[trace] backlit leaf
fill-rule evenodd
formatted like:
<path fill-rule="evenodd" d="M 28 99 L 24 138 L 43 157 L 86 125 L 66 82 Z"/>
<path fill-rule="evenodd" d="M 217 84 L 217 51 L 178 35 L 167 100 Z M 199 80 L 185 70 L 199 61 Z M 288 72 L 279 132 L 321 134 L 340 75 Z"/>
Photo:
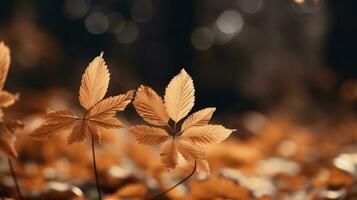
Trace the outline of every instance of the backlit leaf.
<path fill-rule="evenodd" d="M 4 87 L 4 86 L 7 76 L 10 64 L 11 57 L 10 56 L 10 51 L 8 47 L 2 42 L 0 42 L 0 89 L 1 91 Z"/>
<path fill-rule="evenodd" d="M 72 144 L 76 142 L 80 142 L 90 137 L 100 144 L 102 133 L 108 129 L 120 128 L 124 126 L 118 119 L 114 118 L 115 112 L 123 111 L 130 102 L 133 97 L 134 91 L 129 91 L 125 94 L 110 97 L 103 100 L 107 90 L 109 82 L 109 73 L 103 57 L 103 52 L 97 57 L 89 64 L 83 75 L 80 88 L 79 100 L 81 105 L 86 109 L 81 117 L 79 117 L 71 110 L 66 108 L 57 111 L 49 112 L 45 117 L 45 123 L 34 131 L 29 135 L 37 139 L 48 139 L 61 132 L 67 130 L 71 131 L 68 137 L 68 144 Z"/>
<path fill-rule="evenodd" d="M 179 152 L 187 161 L 192 162 L 199 159 L 205 159 L 205 155 L 203 151 L 189 142 L 188 141 L 180 140 L 176 140 L 176 142 L 177 148 Z"/>
<path fill-rule="evenodd" d="M 109 73 L 105 62 L 103 58 L 103 53 L 102 53 L 97 57 L 90 63 L 82 77 L 81 85 L 79 93 L 79 99 L 80 103 L 85 109 L 89 109 L 101 100 L 102 100 L 106 93 L 109 83 Z"/>
<path fill-rule="evenodd" d="M 207 161 L 203 159 L 199 159 L 195 161 L 197 162 L 196 163 L 197 167 L 196 170 L 201 173 L 203 173 L 210 174 L 210 170 L 209 165 Z"/>
<path fill-rule="evenodd" d="M 85 140 L 86 138 L 90 137 L 90 133 L 88 124 L 84 122 L 85 123 L 81 122 L 83 123 L 78 123 L 74 126 L 72 131 L 68 138 L 68 143 L 69 145 L 74 143 L 77 142 L 81 142 Z"/>
<path fill-rule="evenodd" d="M 74 121 L 79 119 L 73 111 L 67 108 L 48 113 L 45 117 L 47 123 L 61 124 L 70 123 Z"/>
<path fill-rule="evenodd" d="M 168 85 L 166 89 L 164 98 L 165 102 L 165 107 L 168 114 L 173 121 L 177 122 L 186 116 L 191 110 L 194 105 L 195 98 L 194 95 L 195 90 L 192 79 L 183 68 L 180 73 L 173 78 Z"/>
<path fill-rule="evenodd" d="M 160 153 L 162 163 L 168 168 L 171 169 L 175 169 L 176 165 L 177 165 L 178 157 L 179 154 L 178 153 L 177 147 L 174 140 L 168 140 L 162 145 L 161 150 L 161 155 Z"/>
<path fill-rule="evenodd" d="M 195 126 L 188 129 L 181 135 L 182 138 L 187 139 L 195 144 L 205 145 L 206 144 L 215 143 L 219 143 L 226 139 L 234 130 L 228 129 L 220 125 L 205 125 L 203 126 Z"/>
<path fill-rule="evenodd" d="M 109 97 L 103 100 L 94 106 L 93 107 L 90 111 L 89 118 L 94 117 L 98 118 L 101 117 L 106 117 L 115 115 L 115 113 L 119 111 L 123 111 L 130 102 L 133 97 L 134 91 L 130 90 L 126 94 L 116 95 L 118 96 Z"/>
<path fill-rule="evenodd" d="M 165 109 L 165 107 L 162 99 L 154 90 L 149 87 L 144 86 L 140 86 L 136 93 L 135 99 L 133 103 L 134 106 L 139 115 L 146 121 L 150 123 L 155 125 L 162 126 L 166 125 L 168 123 L 169 117 Z"/>
<path fill-rule="evenodd" d="M 117 118 L 111 117 L 109 118 L 91 118 L 87 121 L 93 126 L 98 126 L 107 129 L 122 128 L 123 126 L 123 125 Z"/>
<path fill-rule="evenodd" d="M 166 141 L 169 137 L 169 136 L 166 131 L 160 128 L 151 127 L 143 125 L 137 125 L 139 126 L 134 126 L 129 128 L 129 132 L 131 132 L 137 141 L 142 144 L 151 145 L 157 145 L 162 143 Z"/>
<path fill-rule="evenodd" d="M 4 120 L 1 124 L 1 131 L 3 131 L 9 134 L 14 134 L 16 130 L 21 129 L 24 127 L 24 126 L 22 122 L 18 120 L 6 120 L 8 119 Z"/>
<path fill-rule="evenodd" d="M 73 122 L 63 123 L 46 123 L 42 125 L 38 128 L 33 131 L 30 135 L 32 137 L 36 139 L 49 139 L 58 134 L 71 128 L 75 125 L 74 120 Z"/>
<path fill-rule="evenodd" d="M 17 157 L 17 153 L 15 147 L 13 137 L 12 137 L 8 135 L 2 135 L 0 138 L 0 152 L 1 152 L 7 156 L 10 157 Z"/>
<path fill-rule="evenodd" d="M 90 123 L 88 123 L 88 128 L 89 134 L 92 138 L 93 136 L 94 141 L 95 141 L 99 144 L 101 144 L 102 136 L 102 132 L 100 132 L 100 128 L 98 128 L 94 125 L 93 125 Z"/>
<path fill-rule="evenodd" d="M 216 108 L 205 108 L 207 109 L 203 109 L 194 113 L 186 119 L 183 123 L 181 127 L 181 131 L 183 131 L 193 126 L 198 126 L 205 125 L 208 123 L 212 116 Z"/>

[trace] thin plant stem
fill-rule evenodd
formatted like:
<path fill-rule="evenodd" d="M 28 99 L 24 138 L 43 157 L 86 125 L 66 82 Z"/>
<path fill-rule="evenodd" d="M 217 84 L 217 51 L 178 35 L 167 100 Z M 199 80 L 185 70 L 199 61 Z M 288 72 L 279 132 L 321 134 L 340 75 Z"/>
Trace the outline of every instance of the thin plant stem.
<path fill-rule="evenodd" d="M 176 133 L 176 127 L 177 123 L 175 122 L 173 130 L 174 132 L 175 135 Z"/>
<path fill-rule="evenodd" d="M 168 127 L 173 134 L 174 130 L 170 127 L 172 126 L 169 126 L 167 123 L 166 126 Z"/>
<path fill-rule="evenodd" d="M 12 162 L 10 158 L 8 158 L 8 162 L 10 169 L 13 180 L 15 184 L 16 192 L 17 190 L 18 198 L 21 200 L 23 200 L 23 197 L 18 183 L 15 171 L 14 170 Z"/>
<path fill-rule="evenodd" d="M 191 177 L 192 177 L 195 172 L 197 168 L 197 164 L 195 160 L 194 167 L 191 173 L 183 179 L 173 186 L 165 191 L 158 194 L 150 198 L 151 199 L 156 199 L 171 191 L 172 190 L 186 181 Z"/>
<path fill-rule="evenodd" d="M 100 190 L 99 179 L 97 169 L 96 162 L 95 151 L 95 147 L 94 142 L 95 144 L 94 138 L 92 135 L 92 151 L 93 167 L 96 180 L 96 184 L 98 195 L 99 200 L 102 200 L 101 189 Z"/>

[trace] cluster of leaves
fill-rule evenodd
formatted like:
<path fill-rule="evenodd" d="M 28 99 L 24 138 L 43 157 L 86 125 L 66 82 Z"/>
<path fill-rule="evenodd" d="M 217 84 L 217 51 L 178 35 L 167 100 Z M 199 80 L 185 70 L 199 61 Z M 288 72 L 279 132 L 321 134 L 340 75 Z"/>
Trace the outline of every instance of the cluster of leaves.
<path fill-rule="evenodd" d="M 18 153 L 28 160 L 34 161 L 38 158 L 41 162 L 32 162 L 30 166 L 15 164 L 15 169 L 19 174 L 21 186 L 29 199 L 86 199 L 77 192 L 84 189 L 87 195 L 91 189 L 86 182 L 78 183 L 73 180 L 87 180 L 91 173 L 91 164 L 83 154 L 90 153 L 90 148 L 84 144 L 74 145 L 70 148 L 65 147 L 66 142 L 70 144 L 92 138 L 93 141 L 106 143 L 98 157 L 99 171 L 103 188 L 106 192 L 104 199 L 138 198 L 143 199 L 155 192 L 147 180 L 154 178 L 159 183 L 155 189 L 167 189 L 167 180 L 177 176 L 167 172 L 160 163 L 160 159 L 152 149 L 138 143 L 154 146 L 161 145 L 161 160 L 167 168 L 174 169 L 181 157 L 191 163 L 197 163 L 197 171 L 208 173 L 211 167 L 215 171 L 208 179 L 192 179 L 181 187 L 167 193 L 166 197 L 174 199 L 303 199 L 352 199 L 357 196 L 355 171 L 353 167 L 356 163 L 355 152 L 351 148 L 356 141 L 357 119 L 354 114 L 335 122 L 320 120 L 318 126 L 297 126 L 298 122 L 290 121 L 286 115 L 267 116 L 255 112 L 240 119 L 246 136 L 244 141 L 232 140 L 223 144 L 213 145 L 206 148 L 206 144 L 222 142 L 233 130 L 227 129 L 220 125 L 208 124 L 216 108 L 206 108 L 189 115 L 195 103 L 193 80 L 183 69 L 167 86 L 163 99 L 149 86 L 139 86 L 134 99 L 134 91 L 104 99 L 109 84 L 109 73 L 102 54 L 90 63 L 83 76 L 79 94 L 79 102 L 83 109 L 83 114 L 78 115 L 72 110 L 68 108 L 48 112 L 45 116 L 45 123 L 30 134 L 34 138 L 47 139 L 65 132 L 70 132 L 68 139 L 61 137 L 50 142 L 38 142 L 26 136 L 32 131 L 31 127 L 39 121 L 40 115 L 25 115 L 24 120 L 29 122 L 29 128 L 19 135 Z M 17 155 L 14 143 L 14 132 L 23 126 L 19 121 L 10 119 L 8 114 L 3 115 L 3 109 L 13 105 L 20 96 L 3 90 L 10 64 L 10 50 L 0 42 L 0 152 L 11 159 Z M 101 135 L 124 126 L 114 115 L 124 110 L 131 100 L 137 112 L 149 125 L 134 125 L 128 129 L 136 140 L 128 140 L 113 134 L 104 139 Z M 7 181 L 0 181 L 1 193 L 9 196 L 11 189 Z M 39 103 L 34 94 L 26 100 L 39 107 L 43 107 L 44 103 Z M 129 166 L 121 165 L 124 159 L 131 161 Z M 54 102 L 53 98 L 44 98 L 42 93 L 40 98 Z M 146 171 L 143 175 L 132 168 Z M 71 162 L 58 157 L 62 156 L 68 157 Z M 38 196 L 27 195 L 29 190 Z M 330 138 L 338 138 L 332 144 Z M 74 181 L 79 187 L 72 186 Z"/>
<path fill-rule="evenodd" d="M 139 143 L 153 146 L 162 144 L 161 153 L 161 162 L 169 169 L 175 169 L 180 156 L 190 163 L 195 164 L 194 170 L 209 174 L 210 170 L 203 147 L 208 144 L 221 142 L 227 138 L 234 130 L 218 125 L 208 124 L 215 110 L 211 107 L 195 112 L 184 120 L 193 107 L 195 101 L 193 80 L 183 68 L 180 73 L 171 80 L 166 89 L 164 100 L 152 89 L 146 86 L 140 86 L 136 93 L 133 104 L 137 112 L 142 118 L 153 126 L 141 125 L 132 126 L 128 129 Z M 130 90 L 124 94 L 104 98 L 107 92 L 110 75 L 102 53 L 91 61 L 83 74 L 79 91 L 79 102 L 84 111 L 79 115 L 69 108 L 64 108 L 54 111 L 48 111 L 44 118 L 45 122 L 29 134 L 33 139 L 49 139 L 59 134 L 69 132 L 67 139 L 67 145 L 91 139 L 92 143 L 93 162 L 99 198 L 101 198 L 100 187 L 98 181 L 94 149 L 94 142 L 101 143 L 102 135 L 124 126 L 116 117 L 117 112 L 123 111 L 134 97 L 134 91 Z M 19 94 L 13 94 L 3 90 L 10 64 L 10 49 L 0 42 L 0 149 L 7 157 L 16 157 L 17 153 L 14 144 L 14 130 L 24 127 L 18 120 L 10 120 L 3 115 L 2 109 L 13 105 L 19 98 Z M 13 175 L 15 182 L 17 178 Z M 20 191 L 17 187 L 20 198 Z"/>
<path fill-rule="evenodd" d="M 204 152 L 202 146 L 212 143 L 219 143 L 228 137 L 234 130 L 228 129 L 220 125 L 209 125 L 208 123 L 216 108 L 206 108 L 194 113 L 181 123 L 181 120 L 186 117 L 194 105 L 195 99 L 194 93 L 195 91 L 192 79 L 183 68 L 180 73 L 171 80 L 166 89 L 165 93 L 164 100 L 152 89 L 146 86 L 140 86 L 136 93 L 136 96 L 133 104 L 137 112 L 144 120 L 153 125 L 159 127 L 154 127 L 143 125 L 132 126 L 129 130 L 139 143 L 150 145 L 157 145 L 162 144 L 161 151 L 161 159 L 164 165 L 170 169 L 175 169 L 180 153 L 187 162 L 197 163 L 197 171 L 207 173 L 209 173 L 209 166 Z"/>
<path fill-rule="evenodd" d="M 115 116 L 118 111 L 123 111 L 130 102 L 133 97 L 133 91 L 130 91 L 125 94 L 109 97 L 103 100 L 108 88 L 110 76 L 105 62 L 103 58 L 103 53 L 90 63 L 83 75 L 79 92 L 79 100 L 80 104 L 86 111 L 79 117 L 75 112 L 68 108 L 61 109 L 57 111 L 49 111 L 45 117 L 45 123 L 30 134 L 33 137 L 39 139 L 48 139 L 60 133 L 68 130 L 72 130 L 68 138 L 68 144 L 83 141 L 91 136 L 97 143 L 101 143 L 101 134 L 106 132 L 110 129 L 120 128 L 124 126 Z"/>
<path fill-rule="evenodd" d="M 228 137 L 235 130 L 227 129 L 220 125 L 207 125 L 216 108 L 208 108 L 198 111 L 187 118 L 181 125 L 180 129 L 177 128 L 182 119 L 186 117 L 194 105 L 195 98 L 193 80 L 184 69 L 178 75 L 173 78 L 167 87 L 165 94 L 165 102 L 152 88 L 145 86 L 140 86 L 136 93 L 135 99 L 133 103 L 139 115 L 145 120 L 155 126 L 167 127 L 168 131 L 162 128 L 140 125 L 134 126 L 128 129 L 134 136 L 139 143 L 150 145 L 158 145 L 163 143 L 161 154 L 162 161 L 165 166 L 170 169 L 175 169 L 180 154 L 189 162 L 197 164 L 197 172 L 209 173 L 209 166 L 201 146 L 213 143 L 219 143 Z M 103 100 L 107 90 L 109 82 L 109 73 L 102 54 L 90 63 L 82 78 L 79 94 L 79 101 L 81 105 L 85 110 L 84 114 L 80 118 L 71 109 L 67 108 L 56 111 L 51 111 L 45 116 L 46 122 L 30 134 L 33 137 L 39 139 L 48 139 L 66 130 L 72 130 L 68 138 L 68 144 L 84 141 L 87 137 L 92 137 L 96 142 L 100 143 L 101 139 L 101 133 L 106 132 L 110 129 L 120 128 L 123 127 L 122 123 L 114 117 L 116 112 L 123 111 L 132 100 L 134 92 L 130 91 L 125 94 L 109 97 Z M 170 126 L 170 118 L 174 125 Z"/>
<path fill-rule="evenodd" d="M 4 117 L 3 108 L 6 108 L 14 104 L 19 98 L 19 93 L 13 94 L 4 90 L 4 87 L 7 76 L 9 70 L 11 58 L 9 48 L 2 42 L 0 42 L 0 153 L 2 153 L 9 157 L 17 157 L 17 152 L 14 145 L 15 138 L 14 134 L 17 129 L 23 128 L 22 123 L 18 120 L 8 119 Z"/>
<path fill-rule="evenodd" d="M 177 163 L 180 153 L 188 162 L 197 162 L 197 171 L 202 172 L 209 173 L 209 166 L 206 160 L 204 151 L 201 146 L 212 143 L 219 143 L 228 137 L 235 130 L 227 129 L 220 125 L 209 125 L 208 123 L 216 108 L 207 108 L 194 113 L 181 123 L 181 120 L 186 117 L 194 105 L 195 100 L 194 93 L 195 91 L 192 78 L 183 69 L 178 75 L 173 78 L 166 88 L 164 100 L 152 89 L 146 86 L 140 86 L 136 94 L 134 105 L 139 115 L 145 120 L 153 125 L 161 127 L 152 127 L 144 125 L 131 126 L 130 131 L 139 143 L 150 145 L 157 145 L 163 143 L 161 154 L 162 162 L 167 168 L 174 169 Z M 101 143 L 101 134 L 106 132 L 111 129 L 121 128 L 123 125 L 115 116 L 117 112 L 123 111 L 133 98 L 134 91 L 128 91 L 127 93 L 103 99 L 107 91 L 109 83 L 110 75 L 102 53 L 90 63 L 82 77 L 79 93 L 79 101 L 84 110 L 83 114 L 79 116 L 72 110 L 68 108 L 64 108 L 56 111 L 49 111 L 44 117 L 46 122 L 30 134 L 33 138 L 40 139 L 49 139 L 56 135 L 69 130 L 71 131 L 68 137 L 68 144 L 72 144 L 76 142 L 81 142 L 90 137 L 98 143 Z M 18 94 L 12 94 L 2 90 L 6 78 L 10 63 L 10 50 L 1 42 L 0 49 L 0 74 L 0 108 L 11 106 L 18 98 Z M 16 121 L 11 121 L 1 120 L 2 135 L 1 140 L 2 149 L 8 154 L 12 156 L 16 156 L 16 152 L 13 145 L 5 135 L 14 131 L 14 129 L 19 128 L 20 124 Z M 168 127 L 167 131 L 162 127 Z M 182 125 L 178 129 L 178 124 Z"/>

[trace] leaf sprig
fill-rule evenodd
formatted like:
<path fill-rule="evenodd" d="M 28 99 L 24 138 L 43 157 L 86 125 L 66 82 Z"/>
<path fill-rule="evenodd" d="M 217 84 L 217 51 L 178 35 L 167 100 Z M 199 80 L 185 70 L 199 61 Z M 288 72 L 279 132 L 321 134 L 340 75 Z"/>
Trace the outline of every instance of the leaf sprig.
<path fill-rule="evenodd" d="M 14 134 L 16 130 L 23 128 L 23 124 L 19 120 L 5 119 L 3 113 L 3 108 L 6 108 L 14 104 L 19 98 L 19 93 L 13 94 L 4 90 L 3 90 L 7 76 L 10 66 L 11 57 L 10 53 L 10 49 L 2 42 L 0 42 L 0 153 L 4 154 L 9 157 L 17 157 L 17 152 L 14 144 L 15 138 Z"/>
<path fill-rule="evenodd" d="M 72 130 L 68 138 L 68 144 L 72 144 L 76 142 L 80 142 L 92 137 L 97 143 L 101 143 L 101 132 L 105 132 L 109 129 L 114 129 L 123 127 L 123 125 L 115 116 L 118 111 L 123 111 L 130 102 L 133 97 L 134 92 L 131 90 L 124 94 L 119 95 L 106 98 L 103 100 L 108 88 L 110 76 L 102 53 L 90 63 L 82 77 L 79 93 L 79 100 L 80 104 L 85 110 L 83 115 L 79 116 L 73 111 L 68 108 L 61 109 L 56 111 L 48 112 L 45 118 L 45 123 L 33 131 L 30 135 L 37 139 L 48 139 L 66 130 Z"/>
<path fill-rule="evenodd" d="M 179 154 L 186 160 L 191 163 L 197 163 L 197 172 L 210 173 L 209 165 L 206 159 L 205 152 L 201 149 L 205 145 L 213 143 L 218 143 L 226 139 L 235 130 L 226 128 L 220 125 L 212 125 L 208 124 L 215 110 L 213 107 L 206 108 L 194 113 L 184 120 L 180 128 L 178 125 L 182 119 L 186 117 L 194 106 L 195 98 L 194 93 L 195 91 L 192 79 L 183 68 L 181 72 L 172 79 L 166 88 L 164 100 L 152 89 L 146 86 L 140 86 L 136 93 L 133 104 L 138 114 L 146 121 L 155 126 L 139 125 L 130 127 L 129 130 L 138 142 L 142 144 L 154 146 L 162 144 L 160 156 L 163 164 L 170 169 L 175 169 L 178 162 Z"/>

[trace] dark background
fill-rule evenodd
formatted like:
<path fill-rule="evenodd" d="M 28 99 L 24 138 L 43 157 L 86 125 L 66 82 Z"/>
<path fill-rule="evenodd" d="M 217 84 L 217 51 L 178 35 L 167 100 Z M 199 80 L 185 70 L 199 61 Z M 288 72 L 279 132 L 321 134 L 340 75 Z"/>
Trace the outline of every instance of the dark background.
<path fill-rule="evenodd" d="M 121 93 L 129 89 L 135 89 L 141 84 L 149 85 L 163 95 L 165 87 L 172 77 L 184 68 L 192 75 L 196 89 L 196 109 L 208 106 L 218 106 L 218 114 L 229 115 L 249 110 L 270 111 L 280 107 L 305 114 L 311 112 L 311 108 L 325 109 L 335 105 L 351 106 L 357 99 L 357 94 L 353 94 L 357 87 L 353 80 L 357 73 L 357 63 L 355 48 L 357 44 L 357 25 L 356 14 L 357 2 L 352 0 L 308 1 L 302 4 L 286 0 L 236 0 L 232 1 L 198 0 L 165 1 L 155 0 L 60 0 L 34 0 L 30 1 L 1 0 L 0 5 L 0 38 L 12 49 L 12 65 L 6 88 L 24 93 L 31 91 L 40 92 L 56 88 L 64 88 L 77 96 L 81 75 L 89 62 L 103 50 L 111 73 L 110 94 Z M 216 20 L 227 10 L 238 13 L 243 21 L 243 27 L 222 44 Z M 123 30 L 116 33 L 104 32 L 99 34 L 89 30 L 86 22 L 93 13 L 100 13 L 106 20 L 109 30 L 113 28 L 110 13 L 121 14 L 121 19 L 115 23 L 125 23 Z M 203 27 L 206 32 L 194 34 L 197 29 Z M 122 41 L 123 34 L 132 41 Z M 101 25 L 96 24 L 93 29 L 101 29 Z M 342 89 L 347 80 L 348 85 Z"/>

